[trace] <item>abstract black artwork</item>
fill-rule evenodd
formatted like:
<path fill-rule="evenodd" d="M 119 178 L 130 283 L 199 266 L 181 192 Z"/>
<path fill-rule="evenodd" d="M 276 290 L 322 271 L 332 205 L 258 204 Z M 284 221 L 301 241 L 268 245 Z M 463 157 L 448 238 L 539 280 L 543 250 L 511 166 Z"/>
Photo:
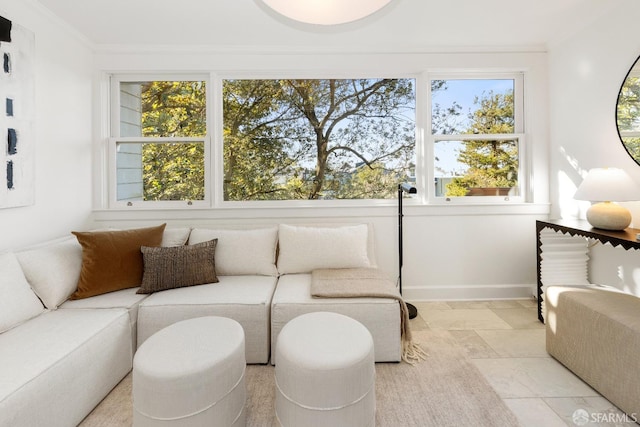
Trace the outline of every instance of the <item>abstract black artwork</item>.
<path fill-rule="evenodd" d="M 9 189 L 13 189 L 13 161 L 8 161 L 7 164 L 7 172 L 6 176 L 7 182 L 7 188 Z"/>
<path fill-rule="evenodd" d="M 33 33 L 8 19 L 0 16 L 0 60 L 2 64 L 0 71 L 0 110 L 4 106 L 4 111 L 0 111 L 0 133 L 6 142 L 0 152 L 0 164 L 6 165 L 5 185 L 0 185 L 0 208 L 18 207 L 33 204 L 34 198 L 34 121 L 35 101 L 34 78 L 34 37 Z"/>
<path fill-rule="evenodd" d="M 9 20 L 5 18 L 0 16 L 0 42 L 11 42 L 11 36 L 12 22 Z"/>
<path fill-rule="evenodd" d="M 12 155 L 17 154 L 17 134 L 15 129 L 11 128 L 8 129 L 7 146 L 7 150 L 9 155 Z"/>

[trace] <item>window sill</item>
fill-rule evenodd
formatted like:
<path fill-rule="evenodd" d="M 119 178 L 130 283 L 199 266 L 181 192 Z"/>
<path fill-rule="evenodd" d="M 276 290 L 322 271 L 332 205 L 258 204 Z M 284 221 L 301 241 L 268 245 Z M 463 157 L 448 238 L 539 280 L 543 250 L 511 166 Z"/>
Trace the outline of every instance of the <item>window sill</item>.
<path fill-rule="evenodd" d="M 128 220 L 138 221 L 143 220 L 242 220 L 312 218 L 387 217 L 397 215 L 397 203 L 385 203 L 384 205 L 314 206 L 242 207 L 237 206 L 230 207 L 208 208 L 195 207 L 186 209 L 182 207 L 178 208 L 146 209 L 141 208 L 125 209 L 93 210 L 93 221 L 102 222 Z M 403 204 L 403 215 L 412 217 L 443 216 L 530 215 L 548 215 L 550 211 L 550 203 L 463 204 L 457 204 L 419 205 L 406 200 Z"/>

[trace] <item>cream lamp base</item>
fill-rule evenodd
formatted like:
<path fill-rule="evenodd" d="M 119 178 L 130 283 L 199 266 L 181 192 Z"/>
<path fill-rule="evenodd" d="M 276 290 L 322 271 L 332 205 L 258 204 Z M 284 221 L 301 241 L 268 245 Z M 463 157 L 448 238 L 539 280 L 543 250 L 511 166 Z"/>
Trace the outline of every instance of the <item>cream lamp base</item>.
<path fill-rule="evenodd" d="M 588 221 L 593 227 L 608 230 L 622 230 L 628 227 L 631 222 L 631 215 L 629 210 L 615 203 L 609 202 L 602 202 L 592 205 L 587 211 L 586 216 Z"/>

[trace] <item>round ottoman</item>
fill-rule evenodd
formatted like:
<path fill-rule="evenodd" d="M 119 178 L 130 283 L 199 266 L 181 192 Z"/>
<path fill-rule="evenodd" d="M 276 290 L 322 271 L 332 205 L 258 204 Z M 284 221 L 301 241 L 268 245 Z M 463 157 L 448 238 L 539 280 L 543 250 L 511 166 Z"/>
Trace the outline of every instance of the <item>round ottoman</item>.
<path fill-rule="evenodd" d="M 281 425 L 286 427 L 371 426 L 375 425 L 375 369 L 373 339 L 368 329 L 356 320 L 340 314 L 328 312 L 316 312 L 302 315 L 288 322 L 281 331 L 277 339 L 275 375 L 276 381 L 276 416 Z"/>
<path fill-rule="evenodd" d="M 133 362 L 133 426 L 242 426 L 246 425 L 245 403 L 246 397 L 245 376 L 245 346 L 244 333 L 240 324 L 232 319 L 212 316 L 180 321 L 159 331 L 147 339 L 136 352 Z"/>

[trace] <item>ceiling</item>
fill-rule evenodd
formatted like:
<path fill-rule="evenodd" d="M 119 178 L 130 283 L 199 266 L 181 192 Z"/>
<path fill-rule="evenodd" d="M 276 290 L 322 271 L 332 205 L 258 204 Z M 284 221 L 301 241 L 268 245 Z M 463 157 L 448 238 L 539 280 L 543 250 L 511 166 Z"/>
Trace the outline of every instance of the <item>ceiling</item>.
<path fill-rule="evenodd" d="M 275 49 L 363 49 L 381 51 L 410 51 L 422 49 L 545 49 L 552 43 L 568 36 L 594 21 L 599 16 L 615 8 L 616 0 L 394 0 L 381 11 L 357 22 L 331 27 L 322 27 L 297 23 L 280 16 L 263 5 L 260 0 L 35 0 L 71 27 L 97 49 L 106 46 L 198 46 L 236 49 L 240 48 Z"/>

